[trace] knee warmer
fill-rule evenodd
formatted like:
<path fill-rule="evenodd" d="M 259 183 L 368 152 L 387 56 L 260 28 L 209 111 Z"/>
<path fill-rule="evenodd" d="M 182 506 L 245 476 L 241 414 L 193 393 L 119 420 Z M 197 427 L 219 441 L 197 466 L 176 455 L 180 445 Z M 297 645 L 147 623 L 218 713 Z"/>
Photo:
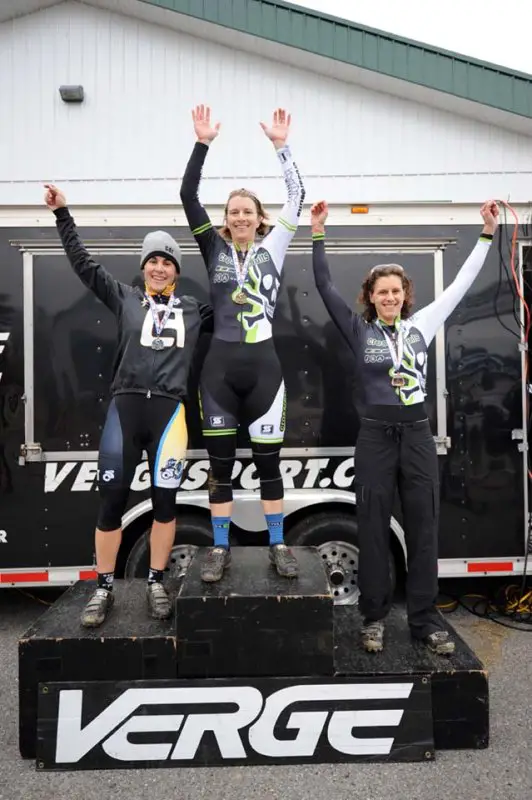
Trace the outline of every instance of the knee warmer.
<path fill-rule="evenodd" d="M 283 498 L 284 494 L 284 489 L 280 469 L 280 445 L 252 442 L 252 452 L 260 483 L 260 492 L 262 500 L 279 500 Z"/>
<path fill-rule="evenodd" d="M 208 479 L 208 490 L 210 503 L 217 504 L 231 502 L 233 498 L 232 487 L 232 474 L 234 462 L 234 458 L 220 458 L 216 456 L 211 456 L 210 461 L 210 467 Z"/>
<path fill-rule="evenodd" d="M 176 503 L 176 490 L 167 488 L 156 487 L 152 487 L 152 495 L 153 517 L 154 521 L 162 523 L 167 523 L 171 522 L 175 519 L 176 515 L 175 507 Z"/>
<path fill-rule="evenodd" d="M 102 531 L 109 532 L 120 528 L 122 523 L 122 517 L 126 506 L 129 493 L 129 488 L 121 489 L 111 489 L 101 486 L 100 489 L 100 506 L 97 523 L 97 527 Z"/>
<path fill-rule="evenodd" d="M 208 481 L 208 490 L 210 503 L 218 504 L 231 502 L 233 498 L 232 487 L 232 475 L 235 458 L 236 435 L 223 435 L 212 437 L 206 437 L 207 448 L 210 462 Z"/>

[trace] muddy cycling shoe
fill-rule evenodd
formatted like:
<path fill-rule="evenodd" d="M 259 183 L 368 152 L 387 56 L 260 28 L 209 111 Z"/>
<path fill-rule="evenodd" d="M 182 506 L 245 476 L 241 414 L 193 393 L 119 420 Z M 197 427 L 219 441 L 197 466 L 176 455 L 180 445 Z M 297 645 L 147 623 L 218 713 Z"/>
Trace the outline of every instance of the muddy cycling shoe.
<path fill-rule="evenodd" d="M 146 592 L 150 615 L 155 619 L 167 619 L 171 613 L 171 605 L 169 597 L 162 583 L 160 582 L 153 582 L 155 583 L 148 584 Z"/>
<path fill-rule="evenodd" d="M 225 568 L 228 567 L 231 561 L 231 555 L 230 550 L 223 547 L 211 547 L 208 550 L 204 560 L 201 566 L 201 580 L 205 582 L 217 582 L 222 578 Z"/>
<path fill-rule="evenodd" d="M 429 650 L 438 655 L 451 655 L 455 650 L 455 643 L 447 631 L 441 630 L 443 631 L 437 631 L 424 638 L 424 641 Z"/>
<path fill-rule="evenodd" d="M 384 628 L 384 623 L 381 621 L 371 621 L 363 624 L 361 631 L 361 638 L 364 649 L 369 652 L 380 652 L 383 650 Z"/>
<path fill-rule="evenodd" d="M 114 603 L 114 597 L 113 592 L 102 588 L 97 588 L 90 598 L 81 615 L 81 625 L 84 627 L 98 627 L 104 622 Z"/>
<path fill-rule="evenodd" d="M 282 577 L 294 578 L 298 576 L 299 570 L 297 561 L 291 550 L 284 544 L 278 544 L 270 547 L 269 555 L 270 561 L 275 567 L 278 574 Z"/>

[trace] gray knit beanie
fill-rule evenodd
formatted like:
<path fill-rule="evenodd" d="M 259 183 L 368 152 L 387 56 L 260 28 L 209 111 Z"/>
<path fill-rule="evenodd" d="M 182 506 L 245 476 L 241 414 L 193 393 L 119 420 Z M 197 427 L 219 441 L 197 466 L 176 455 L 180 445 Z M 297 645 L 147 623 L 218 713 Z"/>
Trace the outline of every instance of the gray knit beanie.
<path fill-rule="evenodd" d="M 143 242 L 141 254 L 141 269 L 143 269 L 147 260 L 153 256 L 161 256 L 167 258 L 173 262 L 178 272 L 180 272 L 181 262 L 181 251 L 179 246 L 170 234 L 164 231 L 154 231 L 146 235 Z"/>

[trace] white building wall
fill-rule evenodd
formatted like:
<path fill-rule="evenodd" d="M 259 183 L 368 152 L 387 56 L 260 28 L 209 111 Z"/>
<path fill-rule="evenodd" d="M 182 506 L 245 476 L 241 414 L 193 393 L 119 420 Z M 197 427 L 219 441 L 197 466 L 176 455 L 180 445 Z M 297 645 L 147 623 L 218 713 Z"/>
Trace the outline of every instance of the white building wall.
<path fill-rule="evenodd" d="M 190 110 L 198 102 L 210 103 L 223 129 L 209 156 L 202 186 L 202 199 L 213 206 L 222 203 L 230 189 L 246 184 L 268 203 L 280 203 L 284 193 L 277 160 L 258 123 L 270 119 L 272 108 L 284 105 L 293 112 L 292 148 L 307 186 L 307 201 L 324 196 L 333 204 L 423 202 L 477 203 L 490 195 L 522 203 L 532 199 L 532 137 L 506 131 L 484 123 L 335 80 L 77 2 L 68 2 L 0 25 L 0 205 L 39 205 L 42 181 L 54 181 L 64 188 L 72 205 L 176 205 L 181 176 L 194 140 Z M 58 94 L 59 84 L 82 83 L 87 97 L 82 105 L 64 105 Z"/>

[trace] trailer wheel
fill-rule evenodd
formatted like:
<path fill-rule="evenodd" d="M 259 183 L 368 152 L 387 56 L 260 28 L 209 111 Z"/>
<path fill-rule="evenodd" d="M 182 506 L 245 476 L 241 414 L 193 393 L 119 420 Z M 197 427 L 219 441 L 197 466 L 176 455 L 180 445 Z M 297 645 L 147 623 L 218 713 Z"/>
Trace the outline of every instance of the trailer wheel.
<path fill-rule="evenodd" d="M 171 552 L 167 568 L 165 573 L 174 578 L 182 577 L 186 572 L 199 548 L 212 546 L 212 530 L 208 521 L 194 515 L 179 514 L 175 543 Z M 125 578 L 143 578 L 147 576 L 149 567 L 149 529 L 133 544 L 127 559 L 124 571 Z"/>
<path fill-rule="evenodd" d="M 303 546 L 315 546 L 323 559 L 335 605 L 353 605 L 358 603 L 360 592 L 358 585 L 358 560 L 359 554 L 357 521 L 355 515 L 336 511 L 327 512 L 323 511 L 310 516 L 297 523 L 289 532 L 287 539 L 290 545 Z M 393 591 L 396 583 L 395 561 L 390 550 L 389 563 L 390 575 Z"/>

